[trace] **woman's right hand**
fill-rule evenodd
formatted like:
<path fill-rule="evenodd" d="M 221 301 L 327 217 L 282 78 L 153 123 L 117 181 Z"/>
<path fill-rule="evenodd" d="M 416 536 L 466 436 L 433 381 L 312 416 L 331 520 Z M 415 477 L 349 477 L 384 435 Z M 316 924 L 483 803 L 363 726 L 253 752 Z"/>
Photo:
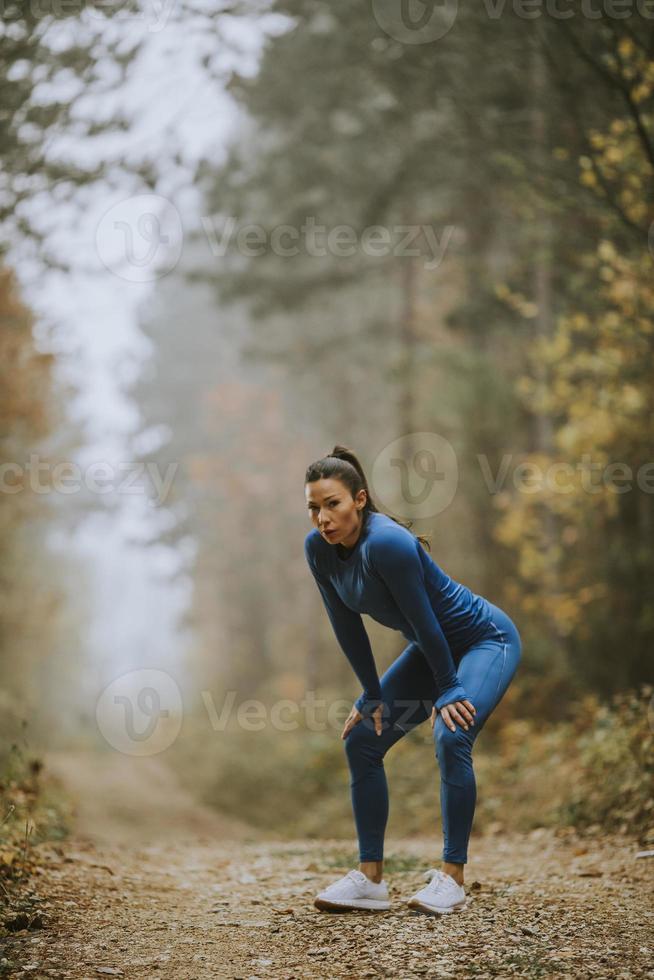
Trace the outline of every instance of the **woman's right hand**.
<path fill-rule="evenodd" d="M 340 738 L 344 740 L 352 729 L 363 717 L 356 707 L 353 707 L 345 722 L 343 730 Z M 376 734 L 381 736 L 382 730 L 382 716 L 383 706 L 381 705 L 373 711 L 370 716 L 373 720 Z"/>

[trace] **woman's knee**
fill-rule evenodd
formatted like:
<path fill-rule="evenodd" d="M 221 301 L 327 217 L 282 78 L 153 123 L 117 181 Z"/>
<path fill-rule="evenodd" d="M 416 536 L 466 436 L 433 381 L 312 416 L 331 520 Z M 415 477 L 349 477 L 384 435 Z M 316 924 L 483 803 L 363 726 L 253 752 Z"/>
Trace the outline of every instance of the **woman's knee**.
<path fill-rule="evenodd" d="M 344 741 L 345 752 L 350 766 L 354 767 L 362 762 L 376 761 L 384 756 L 384 747 L 381 743 L 383 738 L 376 734 L 373 726 L 360 721 L 350 731 Z"/>
<path fill-rule="evenodd" d="M 442 777 L 450 781 L 456 782 L 456 776 L 472 765 L 472 752 L 473 736 L 457 724 L 454 730 L 450 729 L 439 714 L 436 720 L 434 731 L 436 752 Z"/>

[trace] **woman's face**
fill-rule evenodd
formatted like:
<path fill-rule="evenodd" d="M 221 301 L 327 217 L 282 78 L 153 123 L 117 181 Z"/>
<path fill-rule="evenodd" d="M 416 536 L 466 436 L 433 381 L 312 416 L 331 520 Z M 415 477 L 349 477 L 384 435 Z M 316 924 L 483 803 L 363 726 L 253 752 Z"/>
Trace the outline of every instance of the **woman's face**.
<path fill-rule="evenodd" d="M 305 492 L 308 509 L 313 525 L 319 529 L 323 538 L 331 544 L 339 543 L 346 547 L 353 547 L 359 535 L 362 521 L 362 511 L 367 499 L 366 491 L 362 488 L 353 499 L 349 489 L 343 482 L 334 478 L 323 478 L 305 485 Z"/>

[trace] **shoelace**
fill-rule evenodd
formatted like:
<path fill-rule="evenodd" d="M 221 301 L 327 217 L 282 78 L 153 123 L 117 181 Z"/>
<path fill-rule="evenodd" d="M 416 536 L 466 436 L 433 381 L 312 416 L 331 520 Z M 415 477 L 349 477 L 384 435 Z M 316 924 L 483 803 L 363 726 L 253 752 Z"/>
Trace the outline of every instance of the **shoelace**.
<path fill-rule="evenodd" d="M 352 880 L 359 885 L 363 885 L 368 883 L 369 879 L 364 875 L 365 881 L 359 876 L 363 874 L 354 868 L 347 873 L 346 877 L 348 877 Z"/>
<path fill-rule="evenodd" d="M 433 885 L 434 890 L 438 890 L 441 886 L 449 883 L 449 877 L 443 872 L 441 870 L 432 868 L 425 872 L 423 877 L 427 879 L 430 885 Z"/>
<path fill-rule="evenodd" d="M 359 886 L 360 881 L 352 871 L 348 871 L 341 879 L 328 885 L 325 890 L 330 893 L 336 894 L 340 893 L 348 880 L 352 881 Z"/>

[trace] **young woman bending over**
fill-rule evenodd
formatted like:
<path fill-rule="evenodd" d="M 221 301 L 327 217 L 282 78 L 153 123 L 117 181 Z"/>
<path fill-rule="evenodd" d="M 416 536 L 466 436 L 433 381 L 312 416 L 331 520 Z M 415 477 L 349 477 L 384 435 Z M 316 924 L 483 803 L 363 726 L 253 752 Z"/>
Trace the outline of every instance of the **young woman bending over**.
<path fill-rule="evenodd" d="M 384 837 L 390 803 L 383 761 L 386 752 L 411 730 L 430 718 L 440 773 L 440 797 L 443 833 L 442 870 L 428 870 L 429 884 L 408 899 L 409 906 L 433 915 L 460 911 L 465 907 L 464 872 L 476 800 L 476 784 L 472 761 L 472 744 L 509 686 L 521 658 L 521 638 L 515 625 L 504 611 L 451 578 L 428 554 L 421 539 L 393 518 L 378 511 L 370 495 L 364 472 L 354 452 L 337 445 L 330 454 L 309 466 L 305 476 L 305 498 L 314 527 L 305 538 L 305 554 L 335 634 L 363 689 L 345 722 L 342 734 L 350 773 L 351 800 L 359 847 L 359 866 L 318 894 L 314 903 L 320 909 L 390 909 L 387 886 L 383 876 Z M 402 634 L 408 645 L 379 679 L 361 613 Z"/>

